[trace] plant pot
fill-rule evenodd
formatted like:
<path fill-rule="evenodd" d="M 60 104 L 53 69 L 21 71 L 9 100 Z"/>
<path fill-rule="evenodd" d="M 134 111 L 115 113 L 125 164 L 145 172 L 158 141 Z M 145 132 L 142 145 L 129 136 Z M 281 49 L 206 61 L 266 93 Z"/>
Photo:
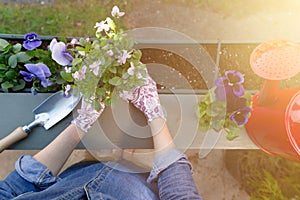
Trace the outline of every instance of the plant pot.
<path fill-rule="evenodd" d="M 258 94 L 254 95 L 252 99 L 253 105 L 253 109 L 251 113 L 251 116 L 248 122 L 245 126 L 247 132 L 250 138 L 256 145 L 269 154 L 286 158 L 297 161 L 300 161 L 300 152 L 299 148 L 300 140 L 300 135 L 293 134 L 296 132 L 299 133 L 300 129 L 299 125 L 294 124 L 290 119 L 290 107 L 294 105 L 295 101 L 295 96 L 299 96 L 299 88 L 291 88 L 278 91 L 278 98 L 276 102 L 272 104 L 261 106 L 263 105 L 258 105 Z"/>

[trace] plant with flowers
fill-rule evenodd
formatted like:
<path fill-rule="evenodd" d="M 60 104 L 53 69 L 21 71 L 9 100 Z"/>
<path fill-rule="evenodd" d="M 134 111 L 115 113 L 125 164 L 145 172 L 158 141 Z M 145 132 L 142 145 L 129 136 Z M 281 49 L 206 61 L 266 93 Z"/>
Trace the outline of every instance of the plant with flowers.
<path fill-rule="evenodd" d="M 37 34 L 33 32 L 25 34 L 23 44 L 18 43 L 12 44 L 5 40 L 0 38 L 0 89 L 5 92 L 15 91 L 19 91 L 27 88 L 31 88 L 31 91 L 35 94 L 39 92 L 57 91 L 57 90 L 61 89 L 61 85 L 65 82 L 61 77 L 59 71 L 60 73 L 61 66 L 56 63 L 51 57 L 51 52 L 47 49 L 39 49 L 42 43 Z"/>
<path fill-rule="evenodd" d="M 75 39 L 68 43 L 59 42 L 54 38 L 50 44 L 50 49 L 52 53 L 52 58 L 65 69 L 60 74 L 67 83 L 64 87 L 65 96 L 72 90 L 82 93 L 84 99 L 99 106 L 99 102 L 103 102 L 107 105 L 111 105 L 119 95 L 125 95 L 135 87 L 144 84 L 145 78 L 147 74 L 146 66 L 140 61 L 142 55 L 140 50 L 134 49 L 134 40 L 118 26 L 120 18 L 126 13 L 120 11 L 118 7 L 114 6 L 111 13 L 112 18 L 108 17 L 104 20 L 96 23 L 94 27 L 96 30 L 96 39 L 85 38 Z"/>
<path fill-rule="evenodd" d="M 196 113 L 198 117 L 199 121 L 199 129 L 206 132 L 209 129 L 214 129 L 218 131 L 224 130 L 226 132 L 226 136 L 228 140 L 232 140 L 238 137 L 238 133 L 245 123 L 246 124 L 250 115 L 251 107 L 251 94 L 245 91 L 243 86 L 244 80 L 244 76 L 239 71 L 230 70 L 225 72 L 225 76 L 217 79 L 213 88 L 209 89 L 208 93 L 200 97 L 200 99 L 196 107 Z"/>

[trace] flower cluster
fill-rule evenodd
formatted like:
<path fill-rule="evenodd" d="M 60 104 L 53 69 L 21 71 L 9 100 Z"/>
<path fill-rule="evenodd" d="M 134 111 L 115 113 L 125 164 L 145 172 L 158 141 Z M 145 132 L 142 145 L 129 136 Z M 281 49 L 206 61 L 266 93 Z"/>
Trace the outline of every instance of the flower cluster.
<path fill-rule="evenodd" d="M 211 88 L 208 93 L 200 97 L 200 100 L 196 107 L 196 113 L 199 119 L 199 127 L 201 131 L 206 131 L 209 129 L 215 129 L 216 131 L 225 130 L 227 139 L 232 140 L 238 137 L 238 133 L 244 124 L 246 124 L 250 115 L 251 107 L 251 94 L 245 91 L 243 85 L 244 81 L 244 77 L 239 71 L 230 70 L 225 72 L 225 76 L 218 78 L 215 82 L 215 87 Z"/>
<path fill-rule="evenodd" d="M 103 102 L 107 105 L 111 105 L 118 96 L 128 93 L 134 88 L 144 84 L 147 73 L 146 66 L 140 60 L 142 55 L 140 50 L 134 49 L 134 40 L 125 32 L 119 26 L 119 19 L 126 14 L 120 11 L 118 7 L 114 6 L 111 12 L 112 17 L 108 17 L 104 20 L 96 23 L 94 27 L 96 38 L 75 38 L 71 40 L 64 40 L 58 41 L 54 37 L 47 49 L 39 49 L 42 43 L 37 34 L 33 32 L 25 35 L 23 44 L 17 44 L 13 45 L 5 40 L 0 39 L 0 78 L 1 90 L 5 92 L 14 91 L 19 91 L 29 87 L 33 93 L 42 92 L 50 92 L 63 89 L 65 96 L 69 96 L 71 90 L 82 94 L 85 99 L 90 101 L 96 105 L 100 105 L 99 102 Z"/>
<path fill-rule="evenodd" d="M 131 91 L 135 87 L 144 84 L 147 73 L 146 66 L 140 62 L 141 56 L 141 51 L 134 49 L 134 40 L 121 29 L 117 26 L 119 18 L 126 14 L 120 11 L 116 5 L 111 12 L 113 19 L 109 17 L 102 21 L 95 24 L 96 34 L 96 38 L 93 39 L 87 38 L 74 39 L 68 43 L 59 42 L 54 38 L 50 44 L 50 49 L 52 53 L 52 57 L 56 62 L 65 67 L 61 74 L 62 78 L 67 82 L 64 87 L 65 95 L 68 95 L 71 89 L 81 93 L 85 99 L 90 101 L 96 105 L 100 105 L 99 102 L 103 102 L 107 105 L 111 105 L 117 97 L 127 91 Z"/>
<path fill-rule="evenodd" d="M 0 40 L 0 90 L 4 92 L 18 91 L 30 88 L 33 94 L 36 94 L 38 92 L 49 92 L 56 91 L 61 89 L 61 84 L 64 84 L 66 82 L 60 77 L 61 66 L 56 63 L 51 57 L 51 52 L 47 49 L 41 49 L 37 48 L 42 45 L 42 41 L 38 37 L 36 33 L 32 32 L 32 33 L 25 34 L 23 44 L 18 43 L 12 44 L 7 41 L 1 38 Z"/>

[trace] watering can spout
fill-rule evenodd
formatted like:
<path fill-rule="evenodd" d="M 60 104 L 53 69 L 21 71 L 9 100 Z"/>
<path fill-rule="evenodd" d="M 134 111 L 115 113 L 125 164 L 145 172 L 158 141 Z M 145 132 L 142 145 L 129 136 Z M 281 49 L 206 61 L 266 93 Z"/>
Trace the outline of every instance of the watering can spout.
<path fill-rule="evenodd" d="M 264 81 L 258 94 L 257 105 L 261 106 L 265 106 L 272 105 L 277 101 L 279 94 L 279 81 L 277 80 L 264 80 Z"/>

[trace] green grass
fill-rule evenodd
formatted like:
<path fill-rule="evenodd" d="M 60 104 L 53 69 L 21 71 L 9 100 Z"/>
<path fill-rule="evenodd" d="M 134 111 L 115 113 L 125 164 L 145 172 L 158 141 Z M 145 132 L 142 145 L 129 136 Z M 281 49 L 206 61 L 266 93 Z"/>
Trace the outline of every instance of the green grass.
<path fill-rule="evenodd" d="M 96 22 L 104 19 L 110 15 L 111 8 L 115 5 L 119 6 L 121 10 L 127 11 L 128 6 L 124 0 L 70 0 L 56 0 L 54 4 L 50 5 L 37 5 L 35 4 L 29 5 L 9 3 L 8 4 L 0 3 L 0 12 L 2 16 L 0 19 L 0 34 L 24 34 L 30 32 L 35 32 L 39 35 L 47 35 L 69 37 L 94 37 L 95 30 L 93 28 Z"/>

